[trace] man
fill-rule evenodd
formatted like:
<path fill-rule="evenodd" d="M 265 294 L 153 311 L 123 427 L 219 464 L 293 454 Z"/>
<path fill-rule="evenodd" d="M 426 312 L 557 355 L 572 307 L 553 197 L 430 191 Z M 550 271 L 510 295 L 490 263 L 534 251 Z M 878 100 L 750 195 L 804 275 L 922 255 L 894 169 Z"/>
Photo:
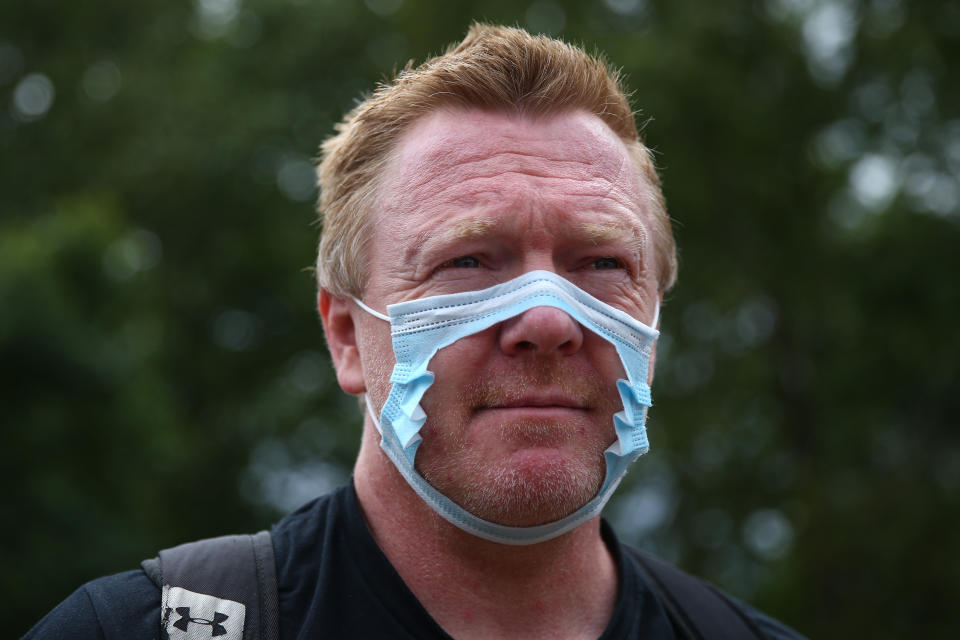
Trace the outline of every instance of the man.
<path fill-rule="evenodd" d="M 674 245 L 657 176 L 614 72 L 576 47 L 514 29 L 476 25 L 461 44 L 416 68 L 409 68 L 349 113 L 325 145 L 319 170 L 324 227 L 318 259 L 319 309 L 340 387 L 361 397 L 366 419 L 352 483 L 300 509 L 273 528 L 280 637 L 529 638 L 675 638 L 701 633 L 710 637 L 798 637 L 781 625 L 620 544 L 599 513 L 630 463 L 647 450 L 644 423 L 650 396 L 660 302 L 677 277 Z M 230 636 L 230 614 L 178 607 L 141 570 L 91 582 L 54 610 L 27 637 L 138 637 L 152 637 L 161 624 L 170 637 Z"/>

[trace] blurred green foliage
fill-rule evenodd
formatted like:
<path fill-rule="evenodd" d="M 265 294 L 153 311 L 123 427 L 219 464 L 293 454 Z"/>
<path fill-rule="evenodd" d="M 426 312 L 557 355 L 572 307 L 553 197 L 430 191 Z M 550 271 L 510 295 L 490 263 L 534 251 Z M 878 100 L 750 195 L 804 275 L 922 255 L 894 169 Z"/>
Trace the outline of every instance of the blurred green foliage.
<path fill-rule="evenodd" d="M 681 251 L 681 279 L 666 303 L 650 427 L 653 450 L 634 470 L 608 511 L 625 539 L 663 554 L 817 638 L 946 637 L 953 628 L 952 604 L 960 590 L 960 392 L 960 286 L 960 86 L 952 76 L 960 57 L 960 4 L 898 0 L 764 0 L 717 3 L 669 0 L 439 2 L 408 0 L 220 0 L 69 3 L 37 0 L 0 5 L 0 351 L 2 398 L 0 590 L 0 627 L 20 633 L 83 581 L 131 567 L 160 548 L 195 538 L 257 528 L 348 476 L 361 424 L 355 403 L 336 389 L 314 309 L 312 156 L 339 116 L 394 68 L 459 39 L 472 19 L 517 24 L 599 49 L 626 72 L 647 140 L 657 155 Z"/>

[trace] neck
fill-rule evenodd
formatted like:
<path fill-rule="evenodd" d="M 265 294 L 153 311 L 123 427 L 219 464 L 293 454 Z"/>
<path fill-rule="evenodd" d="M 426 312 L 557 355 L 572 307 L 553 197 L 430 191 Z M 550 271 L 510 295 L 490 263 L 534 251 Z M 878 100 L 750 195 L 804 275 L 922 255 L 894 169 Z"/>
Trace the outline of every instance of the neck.
<path fill-rule="evenodd" d="M 540 637 L 560 638 L 599 637 L 612 614 L 617 590 L 616 566 L 600 535 L 599 517 L 562 536 L 543 543 L 526 546 L 504 545 L 481 539 L 458 529 L 436 514 L 412 490 L 379 447 L 377 432 L 367 423 L 354 475 L 357 495 L 374 539 L 412 592 L 440 626 L 455 638 Z"/>

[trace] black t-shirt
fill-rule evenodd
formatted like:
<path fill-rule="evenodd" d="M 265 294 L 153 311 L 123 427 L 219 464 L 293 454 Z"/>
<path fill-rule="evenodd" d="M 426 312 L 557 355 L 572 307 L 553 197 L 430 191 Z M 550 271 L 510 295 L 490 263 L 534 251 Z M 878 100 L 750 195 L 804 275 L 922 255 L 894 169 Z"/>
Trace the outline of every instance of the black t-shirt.
<path fill-rule="evenodd" d="M 315 638 L 381 638 L 444 639 L 450 638 L 419 603 L 376 544 L 365 522 L 351 482 L 330 494 L 310 502 L 272 527 L 278 584 L 280 639 L 285 640 L 305 640 Z M 140 569 L 93 580 L 75 591 L 28 632 L 25 639 L 153 639 L 159 634 L 160 591 Z M 621 546 L 605 521 L 601 530 L 618 566 L 620 581 L 614 613 L 601 639 L 640 638 L 655 640 L 675 638 L 673 627 L 635 558 Z M 800 637 L 786 627 L 746 606 L 737 604 L 772 639 L 791 639 Z"/>

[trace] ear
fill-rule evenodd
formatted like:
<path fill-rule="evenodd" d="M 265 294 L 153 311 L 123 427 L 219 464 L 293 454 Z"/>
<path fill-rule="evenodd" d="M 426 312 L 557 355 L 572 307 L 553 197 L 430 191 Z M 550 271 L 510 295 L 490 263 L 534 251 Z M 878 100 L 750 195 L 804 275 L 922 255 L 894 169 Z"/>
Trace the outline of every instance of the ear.
<path fill-rule="evenodd" d="M 355 326 L 350 310 L 350 300 L 334 296 L 322 288 L 318 294 L 318 307 L 327 342 L 340 387 L 349 394 L 358 394 L 366 392 L 366 387 L 356 339 Z"/>

